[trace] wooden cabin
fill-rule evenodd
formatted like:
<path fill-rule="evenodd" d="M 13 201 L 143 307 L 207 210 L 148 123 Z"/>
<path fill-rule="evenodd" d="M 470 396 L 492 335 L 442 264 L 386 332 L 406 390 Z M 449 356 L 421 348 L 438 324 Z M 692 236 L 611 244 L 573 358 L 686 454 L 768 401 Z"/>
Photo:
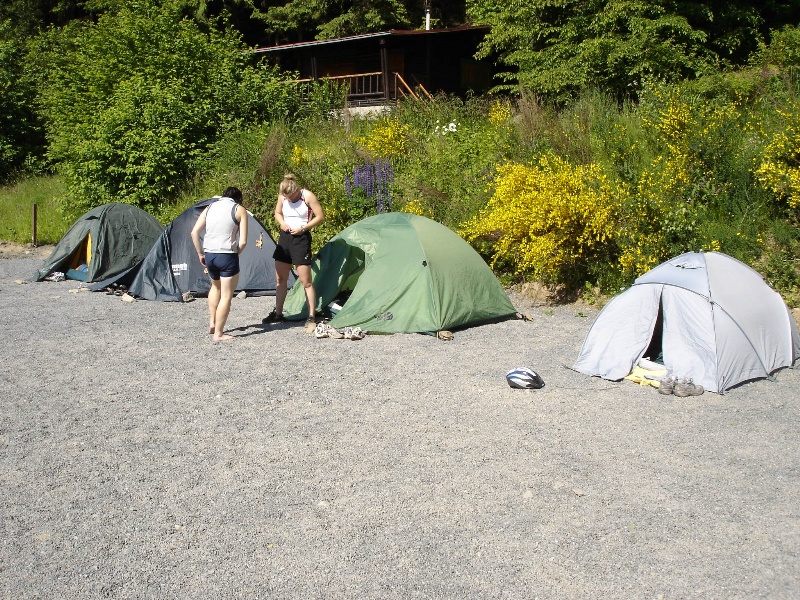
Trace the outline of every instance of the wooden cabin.
<path fill-rule="evenodd" d="M 265 56 L 284 70 L 298 72 L 301 81 L 327 79 L 349 83 L 347 99 L 349 105 L 353 106 L 391 103 L 404 96 L 434 95 L 441 92 L 464 97 L 468 92 L 483 93 L 492 86 L 492 62 L 475 60 L 474 56 L 489 27 L 485 26 L 464 26 L 456 28 L 433 30 L 392 30 L 327 40 L 319 40 L 259 48 L 253 51 L 258 56 Z"/>

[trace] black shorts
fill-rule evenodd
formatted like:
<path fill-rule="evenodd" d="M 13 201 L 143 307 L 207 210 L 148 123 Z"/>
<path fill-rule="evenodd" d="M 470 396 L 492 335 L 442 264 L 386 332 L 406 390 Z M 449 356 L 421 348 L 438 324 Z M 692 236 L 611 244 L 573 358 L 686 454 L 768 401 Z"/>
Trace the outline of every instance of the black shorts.
<path fill-rule="evenodd" d="M 238 253 L 206 253 L 205 256 L 207 270 L 210 278 L 215 281 L 220 279 L 220 277 L 232 277 L 236 275 L 240 272 L 239 257 Z"/>
<path fill-rule="evenodd" d="M 273 259 L 278 262 L 288 263 L 297 266 L 311 265 L 312 261 L 311 246 L 312 239 L 310 232 L 305 232 L 299 235 L 295 236 L 288 232 L 281 231 L 279 237 L 276 248 L 273 254 Z"/>

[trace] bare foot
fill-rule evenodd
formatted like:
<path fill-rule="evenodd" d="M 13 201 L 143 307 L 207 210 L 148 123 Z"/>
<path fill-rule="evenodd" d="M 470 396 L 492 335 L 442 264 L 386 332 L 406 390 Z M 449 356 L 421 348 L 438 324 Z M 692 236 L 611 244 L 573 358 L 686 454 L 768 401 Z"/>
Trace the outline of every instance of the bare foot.
<path fill-rule="evenodd" d="M 225 334 L 223 335 L 218 337 L 215 335 L 212 339 L 212 341 L 216 343 L 216 342 L 229 341 L 234 339 L 234 336 L 233 336 Z"/>

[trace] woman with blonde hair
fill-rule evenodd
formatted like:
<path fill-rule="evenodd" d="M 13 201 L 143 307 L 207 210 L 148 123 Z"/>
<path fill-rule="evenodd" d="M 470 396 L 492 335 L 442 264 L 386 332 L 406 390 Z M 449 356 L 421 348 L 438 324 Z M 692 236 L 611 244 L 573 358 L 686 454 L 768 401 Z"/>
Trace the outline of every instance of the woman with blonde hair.
<path fill-rule="evenodd" d="M 277 285 L 276 286 L 275 307 L 271 313 L 261 321 L 266 324 L 282 322 L 283 318 L 283 307 L 287 292 L 288 279 L 292 265 L 295 265 L 298 277 L 305 290 L 308 307 L 308 318 L 306 322 L 306 331 L 311 334 L 316 326 L 316 293 L 312 283 L 311 273 L 312 255 L 311 247 L 312 241 L 310 230 L 324 221 L 324 212 L 315 194 L 297 184 L 295 175 L 290 173 L 285 175 L 279 186 L 274 216 L 280 228 L 280 234 L 273 256 L 275 263 Z"/>

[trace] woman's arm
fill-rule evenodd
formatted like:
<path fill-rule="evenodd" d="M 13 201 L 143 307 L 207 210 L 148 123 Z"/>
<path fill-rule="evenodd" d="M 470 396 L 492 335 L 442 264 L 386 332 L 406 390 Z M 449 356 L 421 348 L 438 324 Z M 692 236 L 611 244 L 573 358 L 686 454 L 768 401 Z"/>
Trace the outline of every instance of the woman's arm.
<path fill-rule="evenodd" d="M 247 210 L 240 204 L 237 208 L 237 215 L 239 222 L 239 229 L 238 252 L 240 255 L 247 243 L 248 231 L 248 224 L 249 220 Z"/>
<path fill-rule="evenodd" d="M 204 230 L 206 225 L 206 218 L 208 207 L 206 207 L 198 218 L 191 232 L 191 237 L 199 259 L 202 265 L 206 267 L 204 253 L 200 241 L 200 232 Z"/>
<path fill-rule="evenodd" d="M 278 194 L 276 205 L 274 212 L 274 216 L 279 225 L 279 228 L 283 231 L 289 232 L 290 230 L 289 226 L 285 222 L 282 211 L 283 201 L 281 194 Z"/>
<path fill-rule="evenodd" d="M 306 230 L 321 224 L 325 219 L 324 213 L 322 207 L 315 194 L 309 191 L 306 192 L 305 199 L 313 214 L 313 218 L 308 223 L 305 227 Z"/>

